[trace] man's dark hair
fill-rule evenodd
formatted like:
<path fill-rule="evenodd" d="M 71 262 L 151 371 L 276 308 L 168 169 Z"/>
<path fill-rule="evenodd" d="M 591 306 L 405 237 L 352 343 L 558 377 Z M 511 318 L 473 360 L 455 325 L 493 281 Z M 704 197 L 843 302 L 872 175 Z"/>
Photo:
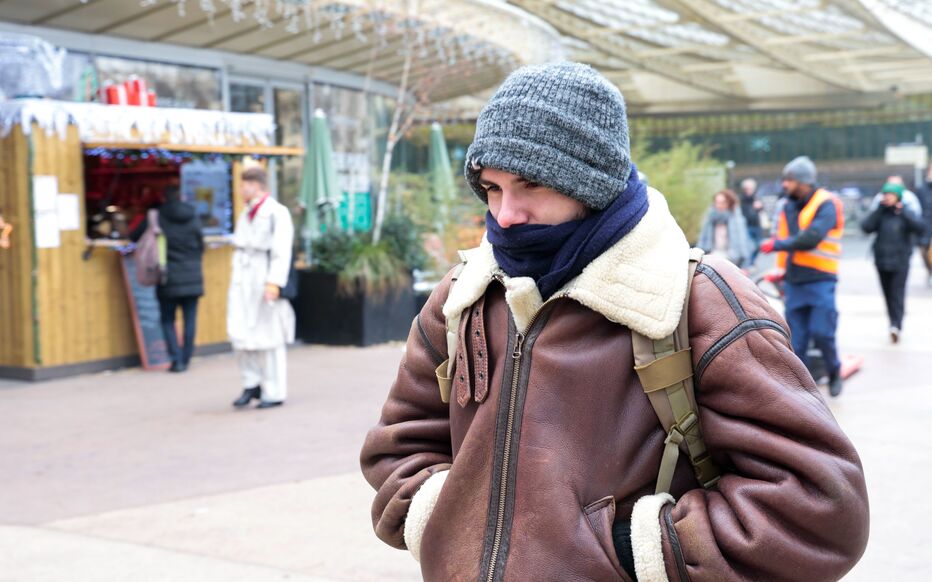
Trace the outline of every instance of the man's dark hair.
<path fill-rule="evenodd" d="M 179 187 L 171 185 L 173 186 L 168 186 L 164 189 L 163 194 L 164 198 L 166 202 L 176 202 L 181 200 L 181 193 Z"/>
<path fill-rule="evenodd" d="M 242 172 L 241 179 L 244 181 L 251 181 L 257 183 L 266 188 L 268 179 L 267 173 L 263 168 L 257 167 L 251 167 Z"/>

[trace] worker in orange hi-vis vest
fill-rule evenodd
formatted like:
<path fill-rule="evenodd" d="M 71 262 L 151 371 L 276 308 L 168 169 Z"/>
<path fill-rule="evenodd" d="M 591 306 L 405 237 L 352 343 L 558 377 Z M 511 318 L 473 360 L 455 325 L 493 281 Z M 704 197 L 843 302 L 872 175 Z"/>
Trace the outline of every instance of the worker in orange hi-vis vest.
<path fill-rule="evenodd" d="M 841 367 L 835 340 L 838 316 L 835 297 L 844 222 L 842 204 L 836 195 L 816 185 L 817 172 L 814 163 L 807 157 L 800 155 L 783 168 L 782 187 L 788 197 L 778 218 L 777 236 L 761 243 L 761 253 L 777 252 L 777 267 L 785 271 L 785 316 L 791 330 L 793 350 L 805 362 L 810 338 L 821 352 L 829 375 L 829 391 L 832 396 L 838 396 L 842 389 Z"/>

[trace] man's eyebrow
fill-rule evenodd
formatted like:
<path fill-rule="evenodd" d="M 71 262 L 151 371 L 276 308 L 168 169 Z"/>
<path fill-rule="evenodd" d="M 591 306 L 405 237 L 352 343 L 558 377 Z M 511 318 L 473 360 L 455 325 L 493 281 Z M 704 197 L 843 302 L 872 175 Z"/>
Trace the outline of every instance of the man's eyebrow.
<path fill-rule="evenodd" d="M 482 186 L 497 186 L 498 184 L 492 181 L 485 179 L 480 179 L 478 183 Z"/>

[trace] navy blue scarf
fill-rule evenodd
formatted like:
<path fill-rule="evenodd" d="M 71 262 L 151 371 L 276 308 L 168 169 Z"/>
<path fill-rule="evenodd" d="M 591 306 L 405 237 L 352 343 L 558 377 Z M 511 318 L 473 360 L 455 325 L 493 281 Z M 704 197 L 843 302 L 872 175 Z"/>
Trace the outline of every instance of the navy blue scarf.
<path fill-rule="evenodd" d="M 632 164 L 626 190 L 622 193 L 605 209 L 591 213 L 587 217 L 554 225 L 520 225 L 502 229 L 489 211 L 486 216 L 488 241 L 492 244 L 494 256 L 501 267 L 510 277 L 530 276 L 534 279 L 543 298 L 548 298 L 568 281 L 580 274 L 587 265 L 617 242 L 637 225 L 648 209 L 646 186 L 638 180 L 636 167 Z"/>

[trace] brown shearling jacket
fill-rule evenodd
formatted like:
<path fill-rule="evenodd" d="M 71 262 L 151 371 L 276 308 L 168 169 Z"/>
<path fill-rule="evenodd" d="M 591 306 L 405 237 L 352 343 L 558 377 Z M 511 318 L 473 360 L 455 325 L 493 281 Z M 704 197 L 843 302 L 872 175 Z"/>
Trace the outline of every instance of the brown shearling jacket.
<path fill-rule="evenodd" d="M 688 248 L 682 235 L 670 238 L 670 216 L 652 192 L 650 212 L 637 228 L 549 301 L 541 302 L 535 288 L 501 274 L 486 243 L 474 252 L 452 291 L 449 273 L 412 325 L 405 355 L 377 425 L 368 435 L 360 458 L 364 474 L 377 493 L 371 514 L 377 536 L 393 547 L 410 549 L 419 559 L 425 581 L 478 580 L 632 580 L 621 565 L 612 541 L 612 523 L 628 520 L 638 580 L 713 581 L 736 580 L 837 580 L 845 574 L 864 552 L 868 533 L 868 504 L 863 473 L 857 453 L 832 416 L 805 367 L 791 350 L 787 325 L 743 274 L 726 262 L 707 257 L 696 272 L 689 304 L 689 325 L 701 425 L 707 447 L 724 474 L 715 487 L 706 491 L 697 484 L 686 456 L 681 454 L 670 496 L 653 494 L 665 435 L 635 373 L 630 330 L 661 337 L 676 325 L 684 296 Z M 449 312 L 464 307 L 450 404 L 442 403 L 434 371 L 447 355 L 444 304 Z"/>

